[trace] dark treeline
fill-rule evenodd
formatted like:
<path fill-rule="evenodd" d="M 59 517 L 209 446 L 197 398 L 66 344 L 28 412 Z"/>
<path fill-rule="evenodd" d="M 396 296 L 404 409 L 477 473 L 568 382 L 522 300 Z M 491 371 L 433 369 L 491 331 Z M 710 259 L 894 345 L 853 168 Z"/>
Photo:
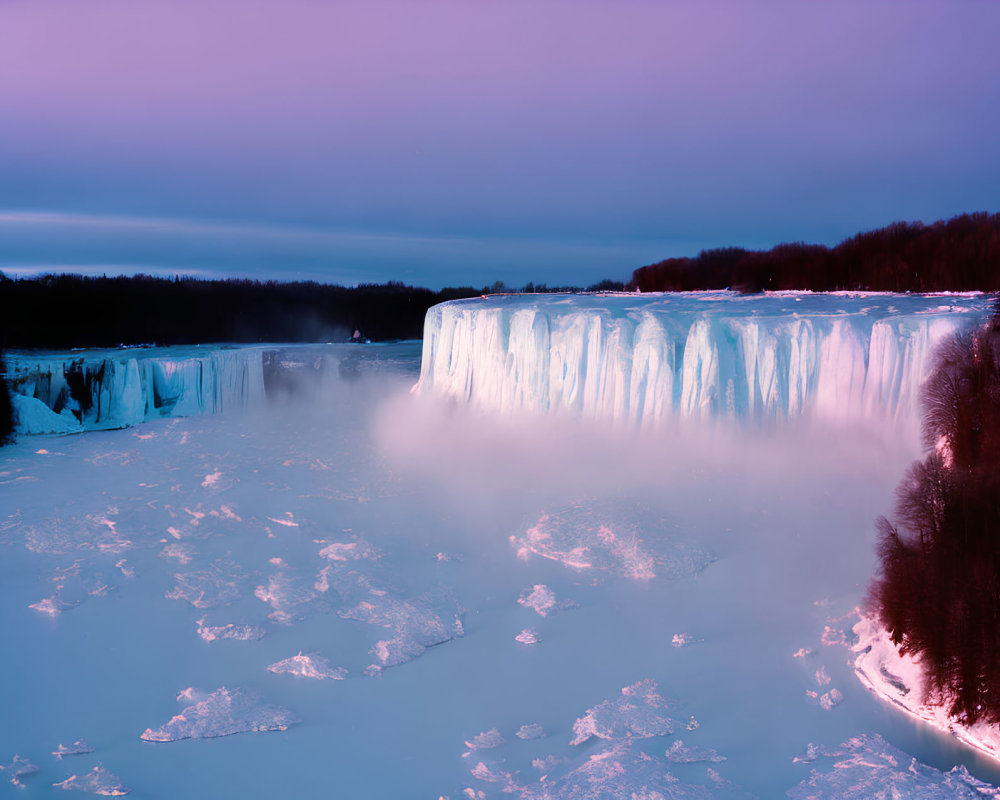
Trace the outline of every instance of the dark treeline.
<path fill-rule="evenodd" d="M 918 292 L 974 290 L 1000 291 L 1000 214 L 974 213 L 931 224 L 898 222 L 877 230 L 861 233 L 833 247 L 802 243 L 780 244 L 767 251 L 751 251 L 736 247 L 704 251 L 694 258 L 673 258 L 634 270 L 633 285 L 644 291 L 681 291 L 730 288 L 748 292 L 801 289 L 820 291 L 854 290 Z"/>
<path fill-rule="evenodd" d="M 13 437 L 15 422 L 9 386 L 6 376 L 5 368 L 5 361 L 2 347 L 0 347 L 0 445 L 8 443 Z"/>
<path fill-rule="evenodd" d="M 9 347 L 58 348 L 155 343 L 163 345 L 215 342 L 287 342 L 345 340 L 356 330 L 372 340 L 420 338 L 427 307 L 444 300 L 477 295 L 481 291 L 470 287 L 435 291 L 394 282 L 348 288 L 309 282 L 263 282 L 244 280 L 167 279 L 146 276 L 118 277 L 85 277 L 77 275 L 49 275 L 16 280 L 0 278 L 0 320 L 4 320 L 1 343 Z"/>
<path fill-rule="evenodd" d="M 426 310 L 439 302 L 493 292 L 539 291 L 582 291 L 577 287 L 552 287 L 530 284 L 518 291 L 498 282 L 484 288 L 460 287 L 435 291 L 394 282 L 347 287 L 309 282 L 173 279 L 141 275 L 128 277 L 85 277 L 77 275 L 51 275 L 13 280 L 0 274 L 0 346 L 51 349 L 157 343 L 161 345 L 218 342 L 291 342 L 344 341 L 358 329 L 363 336 L 375 341 L 421 338 Z M 591 291 L 623 289 L 624 283 L 608 280 L 587 288 Z"/>
<path fill-rule="evenodd" d="M 869 602 L 901 652 L 920 656 L 929 702 L 944 706 L 961 721 L 1000 723 L 1000 313 L 984 328 L 949 340 L 937 351 L 935 366 L 923 390 L 923 439 L 931 454 L 911 467 L 897 491 L 893 523 L 883 517 L 878 521 L 881 574 L 872 584 Z"/>

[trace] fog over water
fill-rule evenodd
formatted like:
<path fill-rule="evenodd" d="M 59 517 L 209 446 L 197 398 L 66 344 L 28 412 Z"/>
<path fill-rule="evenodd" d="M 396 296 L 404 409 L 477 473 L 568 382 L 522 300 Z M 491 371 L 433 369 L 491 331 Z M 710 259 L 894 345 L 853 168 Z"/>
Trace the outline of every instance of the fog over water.
<path fill-rule="evenodd" d="M 964 763 L 977 777 L 997 784 L 1000 769 L 883 705 L 856 683 L 839 632 L 847 637 L 875 565 L 873 519 L 891 508 L 894 486 L 920 449 L 913 424 L 818 425 L 803 419 L 761 429 L 729 420 L 627 432 L 594 422 L 527 414 L 510 417 L 413 392 L 420 344 L 380 348 L 330 347 L 327 370 L 252 413 L 155 420 L 132 428 L 61 437 L 26 437 L 0 452 L 0 627 L 7 643 L 0 667 L 0 765 L 21 753 L 41 769 L 23 778 L 27 796 L 55 796 L 53 784 L 102 764 L 139 797 L 462 797 L 466 787 L 487 797 L 572 797 L 609 758 L 621 767 L 608 786 L 625 792 L 660 786 L 668 772 L 685 786 L 679 797 L 779 797 L 833 762 L 793 763 L 812 742 L 832 750 L 851 737 L 872 733 L 937 770 Z M 141 741 L 140 736 L 221 687 L 248 690 L 299 721 L 286 729 L 168 742 Z M 348 672 L 344 680 L 316 679 L 267 670 L 301 652 Z M 663 756 L 678 741 L 726 760 L 677 763 Z M 207 641 L 204 632 L 229 625 L 258 627 L 265 636 Z M 621 691 L 647 679 L 657 686 L 637 688 L 638 719 L 620 710 Z M 49 753 L 82 737 L 95 752 L 57 759 Z M 522 740 L 516 732 L 535 722 L 546 736 Z M 590 719 L 598 734 L 573 746 Z M 526 628 L 537 633 L 537 645 L 514 640 Z M 203 729 L 222 730 L 213 711 Z M 336 369 L 349 356 L 355 368 Z"/>

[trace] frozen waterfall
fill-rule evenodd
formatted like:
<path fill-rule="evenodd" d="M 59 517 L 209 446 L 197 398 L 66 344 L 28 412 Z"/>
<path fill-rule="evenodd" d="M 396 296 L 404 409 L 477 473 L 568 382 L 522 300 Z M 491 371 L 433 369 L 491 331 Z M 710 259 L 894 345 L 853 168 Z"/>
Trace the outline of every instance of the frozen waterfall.
<path fill-rule="evenodd" d="M 732 417 L 766 421 L 805 416 L 837 420 L 910 418 L 917 410 L 918 390 L 935 343 L 962 327 L 983 322 L 990 313 L 991 298 L 979 294 L 935 295 L 773 293 L 743 296 L 732 291 L 635 295 L 508 295 L 447 302 L 431 308 L 426 316 L 419 390 L 504 413 L 568 413 L 579 417 L 651 425 L 673 418 Z"/>
<path fill-rule="evenodd" d="M 19 433 L 65 433 L 87 430 L 129 427 L 158 417 L 183 416 L 252 408 L 264 399 L 263 351 L 260 347 L 213 348 L 143 348 L 43 355 L 11 353 L 8 360 Z"/>

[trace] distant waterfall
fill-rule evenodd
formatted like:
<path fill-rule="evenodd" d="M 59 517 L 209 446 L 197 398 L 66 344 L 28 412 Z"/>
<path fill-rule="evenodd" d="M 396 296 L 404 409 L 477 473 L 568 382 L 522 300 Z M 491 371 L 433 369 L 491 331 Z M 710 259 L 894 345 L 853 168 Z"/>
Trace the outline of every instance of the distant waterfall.
<path fill-rule="evenodd" d="M 164 349 L 147 353 L 140 349 L 53 355 L 10 355 L 9 368 L 19 432 L 24 433 L 66 433 L 84 430 L 122 428 L 160 417 L 185 416 L 251 408 L 264 401 L 263 350 L 257 347 L 215 348 L 185 348 L 183 354 L 166 355 Z"/>

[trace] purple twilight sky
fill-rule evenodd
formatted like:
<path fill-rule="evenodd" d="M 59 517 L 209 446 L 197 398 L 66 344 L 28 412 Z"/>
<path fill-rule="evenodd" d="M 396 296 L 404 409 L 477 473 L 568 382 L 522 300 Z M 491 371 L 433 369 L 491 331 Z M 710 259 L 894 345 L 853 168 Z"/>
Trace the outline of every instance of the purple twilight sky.
<path fill-rule="evenodd" d="M 356 283 L 394 279 L 427 286 L 541 283 L 586 285 L 607 276 L 626 280 L 635 266 L 720 245 L 763 247 L 793 239 L 833 244 L 854 233 L 899 219 L 931 221 L 967 211 L 1000 209 L 1000 2 L 933 2 L 590 2 L 583 0 L 421 2 L 278 0 L 0 0 L 0 270 L 12 275 L 44 271 L 224 275 Z"/>

